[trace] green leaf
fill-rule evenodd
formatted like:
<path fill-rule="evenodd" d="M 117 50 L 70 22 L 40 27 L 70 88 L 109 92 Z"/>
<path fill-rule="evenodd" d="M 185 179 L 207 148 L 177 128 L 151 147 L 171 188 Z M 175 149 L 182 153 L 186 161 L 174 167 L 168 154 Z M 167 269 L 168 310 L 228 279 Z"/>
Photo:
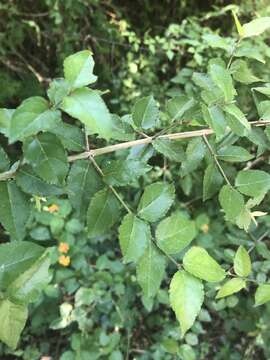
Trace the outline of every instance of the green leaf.
<path fill-rule="evenodd" d="M 54 185 L 51 185 L 47 183 L 37 176 L 29 165 L 24 165 L 24 166 L 20 168 L 16 175 L 16 182 L 19 187 L 23 190 L 23 192 L 30 194 L 30 195 L 45 196 L 59 195 L 63 194 L 64 190 L 61 188 Z"/>
<path fill-rule="evenodd" d="M 0 144 L 0 172 L 4 172 L 8 170 L 10 166 L 10 162 L 8 157 L 6 153 L 2 147 L 1 146 Z"/>
<path fill-rule="evenodd" d="M 158 291 L 160 287 L 161 282 L 164 276 L 166 263 L 164 257 L 158 250 L 151 240 L 150 240 L 147 248 L 144 253 L 140 258 L 137 264 L 136 270 L 137 272 L 137 278 L 138 282 L 142 288 L 144 296 L 148 298 L 154 297 Z"/>
<path fill-rule="evenodd" d="M 255 19 L 250 22 L 245 24 L 242 26 L 243 30 L 243 37 L 245 38 L 249 37 L 258 36 L 259 35 L 265 31 L 270 28 L 270 17 L 262 17 Z"/>
<path fill-rule="evenodd" d="M 91 51 L 87 50 L 83 50 L 67 57 L 64 61 L 64 74 L 65 78 L 71 85 L 73 89 L 80 88 L 88 85 L 95 82 L 98 78 L 93 73 L 94 61 L 91 55 Z"/>
<path fill-rule="evenodd" d="M 237 48 L 234 56 L 237 57 L 245 57 L 259 61 L 261 63 L 265 64 L 265 61 L 263 55 L 257 50 L 259 50 L 258 47 L 252 46 L 247 45 L 247 43 L 241 43 L 243 44 L 241 47 L 241 45 Z"/>
<path fill-rule="evenodd" d="M 213 105 L 208 107 L 206 105 L 202 104 L 202 111 L 205 122 L 212 128 L 216 135 L 217 139 L 218 139 L 222 138 L 225 134 L 227 125 L 224 115 L 223 111 L 217 105 Z"/>
<path fill-rule="evenodd" d="M 71 89 L 71 85 L 64 79 L 62 78 L 58 78 L 60 79 L 55 79 L 50 82 L 49 87 L 47 91 L 48 98 L 49 98 L 51 103 L 55 105 L 57 107 L 59 106 L 64 97 L 68 95 Z"/>
<path fill-rule="evenodd" d="M 60 110 L 53 110 L 49 109 L 49 104 L 44 98 L 40 97 L 31 97 L 22 102 L 22 103 L 15 111 L 11 119 L 10 124 L 9 139 L 10 143 L 14 143 L 14 142 L 19 140 L 23 140 L 27 137 L 35 135 L 41 131 L 47 131 L 55 127 L 61 120 Z"/>
<path fill-rule="evenodd" d="M 268 86 L 260 87 L 255 87 L 251 89 L 254 91 L 256 91 L 260 93 L 269 97 L 270 97 L 270 87 L 268 83 Z"/>
<path fill-rule="evenodd" d="M 245 162 L 255 157 L 249 153 L 246 149 L 239 146 L 230 145 L 219 149 L 217 153 L 218 159 L 229 162 Z"/>
<path fill-rule="evenodd" d="M 235 222 L 238 216 L 241 212 L 245 205 L 244 203 L 244 199 L 243 197 L 239 192 L 228 185 L 224 185 L 221 190 L 219 194 L 219 201 L 222 207 L 225 212 L 226 217 L 228 221 Z"/>
<path fill-rule="evenodd" d="M 134 124 L 139 128 L 146 129 L 152 128 L 156 126 L 159 118 L 159 111 L 158 106 L 156 102 L 153 97 L 154 96 L 148 96 L 140 99 L 136 102 L 132 112 L 132 116 Z"/>
<path fill-rule="evenodd" d="M 262 81 L 261 79 L 256 76 L 255 77 L 245 61 L 243 60 L 237 60 L 232 63 L 231 68 L 232 74 L 234 79 L 240 83 L 249 84 L 256 82 Z"/>
<path fill-rule="evenodd" d="M 259 170 L 247 170 L 243 171 L 240 171 L 237 175 L 235 182 L 235 185 L 239 191 L 243 194 L 254 197 L 257 197 L 263 194 L 267 193 L 270 188 L 270 175 L 267 173 L 263 171 Z"/>
<path fill-rule="evenodd" d="M 221 287 L 216 296 L 216 299 L 218 299 L 229 296 L 240 291 L 241 290 L 246 287 L 246 281 L 240 278 L 234 278 L 229 280 Z"/>
<path fill-rule="evenodd" d="M 189 274 L 184 271 L 177 271 L 174 275 L 171 281 L 169 293 L 170 293 L 170 303 L 176 315 L 176 317 L 180 323 L 182 337 L 191 328 L 194 323 L 196 318 L 200 312 L 204 297 L 204 293 L 203 286 L 202 282 L 198 279 Z"/>
<path fill-rule="evenodd" d="M 186 112 L 193 108 L 196 103 L 192 97 L 191 99 L 184 95 L 179 95 L 181 96 L 176 96 L 171 99 L 167 101 L 166 107 L 168 112 L 171 117 L 170 122 L 183 120 L 182 119 Z"/>
<path fill-rule="evenodd" d="M 170 184 L 158 182 L 147 186 L 144 191 L 139 203 L 138 210 L 138 216 L 148 221 L 153 222 L 158 220 L 165 215 L 171 206 L 174 200 L 175 194 L 175 190 L 173 184 Z"/>
<path fill-rule="evenodd" d="M 25 226 L 30 214 L 29 201 L 27 196 L 19 189 L 14 181 L 7 182 L 0 182 L 0 221 L 4 227 L 13 239 L 20 240 L 24 239 L 25 233 Z"/>
<path fill-rule="evenodd" d="M 125 117 L 119 118 L 121 117 L 115 114 L 111 114 L 112 130 L 112 139 L 114 139 L 120 141 L 130 141 L 135 139 L 135 134 L 133 129 L 130 124 L 129 124 L 122 119 Z"/>
<path fill-rule="evenodd" d="M 108 161 L 106 165 L 101 168 L 104 174 L 104 179 L 108 185 L 123 186 L 127 185 L 137 180 L 141 176 L 146 174 L 147 172 L 151 170 L 151 166 L 148 165 L 144 162 L 139 160 L 131 159 L 124 160 L 114 160 Z"/>
<path fill-rule="evenodd" d="M 212 163 L 206 168 L 203 180 L 203 201 L 207 201 L 206 200 L 211 198 L 220 188 L 223 182 L 223 178 L 219 171 L 214 163 Z"/>
<path fill-rule="evenodd" d="M 112 135 L 112 126 L 111 117 L 107 108 L 105 104 L 98 91 L 87 89 L 89 88 L 80 88 L 71 93 L 70 95 L 65 97 L 61 105 L 61 109 L 70 115 L 70 116 L 79 120 L 86 126 L 88 131 L 92 134 L 97 134 L 105 139 L 109 139 Z"/>
<path fill-rule="evenodd" d="M 201 248 L 202 247 L 193 246 L 185 255 L 183 259 L 183 265 L 186 271 L 195 276 L 203 280 L 210 282 L 217 282 L 221 281 L 225 278 L 226 274 L 224 270 L 208 253 L 205 249 Z"/>
<path fill-rule="evenodd" d="M 94 195 L 90 203 L 87 213 L 87 219 L 88 235 L 92 237 L 103 235 L 107 231 L 111 228 L 114 223 L 119 219 L 119 215 L 120 211 L 119 203 L 114 194 L 108 189 L 102 189 Z"/>
<path fill-rule="evenodd" d="M 270 284 L 263 284 L 259 285 L 256 291 L 255 296 L 255 305 L 258 306 L 263 304 L 269 301 L 270 301 Z"/>
<path fill-rule="evenodd" d="M 30 302 L 34 302 L 38 297 L 42 289 L 48 284 L 50 280 L 50 276 L 48 271 L 50 264 L 50 260 L 47 252 L 45 252 L 34 264 L 23 273 L 19 276 L 16 279 L 7 289 L 6 293 L 9 299 L 15 303 L 26 305 Z"/>
<path fill-rule="evenodd" d="M 174 212 L 171 216 L 166 218 L 160 222 L 157 228 L 156 232 L 157 244 L 165 253 L 170 254 L 174 254 L 182 250 L 189 245 L 196 235 L 196 231 L 194 222 L 188 219 L 184 215 L 179 212 Z"/>
<path fill-rule="evenodd" d="M 0 302 L 0 321 L 1 325 L 0 330 L 0 340 L 2 341 L 11 348 L 15 349 L 18 343 L 20 335 L 25 325 L 27 318 L 28 312 L 27 307 L 12 303 L 10 300 L 6 299 L 1 301 Z"/>
<path fill-rule="evenodd" d="M 181 162 L 185 159 L 185 155 L 181 141 L 174 141 L 167 139 L 160 138 L 155 140 L 154 140 L 152 144 L 156 151 L 157 151 L 172 161 Z"/>
<path fill-rule="evenodd" d="M 243 246 L 240 246 L 237 251 L 234 258 L 234 270 L 237 275 L 241 277 L 247 277 L 251 272 L 251 262 L 249 254 Z"/>
<path fill-rule="evenodd" d="M 53 128 L 49 129 L 49 132 L 56 135 L 60 140 L 63 146 L 67 149 L 71 151 L 81 151 L 85 149 L 85 137 L 83 133 L 79 127 L 68 124 L 63 122 L 58 122 Z"/>
<path fill-rule="evenodd" d="M 1 133 L 7 137 L 9 136 L 9 132 L 10 124 L 11 119 L 15 110 L 13 109 L 9 109 L 4 108 L 0 109 L 0 133 Z"/>
<path fill-rule="evenodd" d="M 188 174 L 197 168 L 201 163 L 201 162 L 205 155 L 206 151 L 206 147 L 202 139 L 200 138 L 195 138 L 190 141 L 189 142 L 186 151 L 186 160 L 182 162 L 181 167 L 181 172 L 182 176 L 184 176 Z"/>
<path fill-rule="evenodd" d="M 231 102 L 236 94 L 236 90 L 234 88 L 231 76 L 229 71 L 221 66 L 222 65 L 215 64 L 211 64 L 210 67 L 209 72 L 211 77 L 213 81 L 219 88 L 223 93 L 225 98 L 226 103 L 227 102 Z"/>
<path fill-rule="evenodd" d="M 119 238 L 121 250 L 124 257 L 125 262 L 138 261 L 144 253 L 147 246 L 151 241 L 151 233 L 149 225 L 145 222 L 137 217 L 133 214 L 127 214 L 124 218 L 119 228 Z"/>
<path fill-rule="evenodd" d="M 235 104 L 224 105 L 224 109 L 226 113 L 226 119 L 231 130 L 239 136 L 243 136 L 248 134 L 247 133 L 250 129 L 251 128 L 249 123 L 245 116 L 242 112 Z"/>
<path fill-rule="evenodd" d="M 59 185 L 63 185 L 69 168 L 66 153 L 59 139 L 55 135 L 48 133 L 44 133 L 39 135 L 25 143 L 23 148 L 26 161 L 32 166 L 36 174 L 49 183 Z"/>
<path fill-rule="evenodd" d="M 76 211 L 77 216 L 84 219 L 91 199 L 96 192 L 100 190 L 103 185 L 99 175 L 98 175 L 91 162 L 87 160 L 80 160 L 74 162 L 71 167 L 67 180 L 67 190 L 69 199 L 72 205 Z"/>
<path fill-rule="evenodd" d="M 13 242 L 2 244 L 0 246 L 0 289 L 3 290 L 7 288 L 17 277 L 25 271 L 41 256 L 44 251 L 44 248 L 31 242 L 19 241 L 11 241 Z"/>

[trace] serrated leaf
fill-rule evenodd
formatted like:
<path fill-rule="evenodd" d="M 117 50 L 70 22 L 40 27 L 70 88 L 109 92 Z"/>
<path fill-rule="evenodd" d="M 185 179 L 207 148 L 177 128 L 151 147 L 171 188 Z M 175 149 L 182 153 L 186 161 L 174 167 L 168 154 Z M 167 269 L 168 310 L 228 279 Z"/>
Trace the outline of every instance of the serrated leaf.
<path fill-rule="evenodd" d="M 196 235 L 196 231 L 194 222 L 188 219 L 182 214 L 180 212 L 176 212 L 169 217 L 162 220 L 157 227 L 156 232 L 156 237 L 158 246 L 167 254 L 174 254 L 182 250 L 189 245 Z"/>
<path fill-rule="evenodd" d="M 152 144 L 156 151 L 157 151 L 169 159 L 178 162 L 182 162 L 185 158 L 185 154 L 183 148 L 182 142 L 180 141 L 171 141 L 173 140 L 159 138 L 159 139 L 154 140 Z"/>
<path fill-rule="evenodd" d="M 80 151 L 84 150 L 85 146 L 85 136 L 79 127 L 69 124 L 62 122 L 58 122 L 53 128 L 49 129 L 49 132 L 56 135 L 60 140 L 63 146 L 67 149 L 71 151 Z"/>
<path fill-rule="evenodd" d="M 21 241 L 11 241 L 13 242 L 2 244 L 0 246 L 0 288 L 3 292 L 19 275 L 25 271 L 41 256 L 44 251 L 44 248 L 31 242 Z"/>
<path fill-rule="evenodd" d="M 171 117 L 170 122 L 176 121 L 180 121 L 183 117 L 186 112 L 192 108 L 193 108 L 196 103 L 193 98 L 188 98 L 188 97 L 184 95 L 179 95 L 181 96 L 176 96 L 171 99 L 167 101 L 166 107 L 168 112 Z"/>
<path fill-rule="evenodd" d="M 270 301 L 270 284 L 263 284 L 259 285 L 256 291 L 255 296 L 255 305 L 258 306 L 263 304 L 269 301 Z"/>
<path fill-rule="evenodd" d="M 206 147 L 202 139 L 200 138 L 195 138 L 190 141 L 189 142 L 186 151 L 186 157 L 185 161 L 182 162 L 181 167 L 181 172 L 182 176 L 184 176 L 188 174 L 197 168 L 201 162 L 205 155 L 206 151 Z"/>
<path fill-rule="evenodd" d="M 88 131 L 93 134 L 97 134 L 101 137 L 108 139 L 112 136 L 112 126 L 111 117 L 107 108 L 105 104 L 98 91 L 93 90 L 86 88 L 81 88 L 77 89 L 68 96 L 65 97 L 61 105 L 61 109 L 72 117 L 81 121 L 86 126 Z"/>
<path fill-rule="evenodd" d="M 217 282 L 221 281 L 225 278 L 226 274 L 224 269 L 210 256 L 206 250 L 200 247 L 194 246 L 184 255 L 183 261 L 183 265 L 185 270 L 191 274 L 203 280 L 210 282 Z"/>
<path fill-rule="evenodd" d="M 249 254 L 243 246 L 239 246 L 234 258 L 234 270 L 237 275 L 242 277 L 246 277 L 250 274 L 251 270 L 251 262 Z"/>
<path fill-rule="evenodd" d="M 14 181 L 7 182 L 0 182 L 0 221 L 1 223 L 13 239 L 20 240 L 24 239 L 25 233 L 25 226 L 30 214 L 29 200 L 27 196 L 19 189 Z"/>
<path fill-rule="evenodd" d="M 208 107 L 206 105 L 202 104 L 202 111 L 205 122 L 212 128 L 216 135 L 217 139 L 218 139 L 222 138 L 225 134 L 227 125 L 224 115 L 223 111 L 217 105 L 213 105 Z"/>
<path fill-rule="evenodd" d="M 245 162 L 255 157 L 253 156 L 255 155 L 251 155 L 246 149 L 239 146 L 230 145 L 223 148 L 220 148 L 217 153 L 218 159 L 229 162 Z"/>
<path fill-rule="evenodd" d="M 111 114 L 112 130 L 112 139 L 118 140 L 121 141 L 130 141 L 135 139 L 135 133 L 133 129 L 130 124 L 125 121 L 124 122 L 125 117 L 119 118 L 121 117 L 115 114 Z"/>
<path fill-rule="evenodd" d="M 262 33 L 268 29 L 270 28 L 270 17 L 262 17 L 255 19 L 247 23 L 242 26 L 243 32 L 243 37 L 246 38 L 260 35 Z"/>
<path fill-rule="evenodd" d="M 4 300 L 0 300 L 0 321 L 1 325 L 0 330 L 0 340 L 2 341 L 11 348 L 15 349 L 18 343 L 20 335 L 25 325 L 27 318 L 28 312 L 27 307 L 17 304 L 12 303 L 10 300 L 6 299 Z"/>
<path fill-rule="evenodd" d="M 154 297 L 158 291 L 160 287 L 161 282 L 164 276 L 166 263 L 164 257 L 158 250 L 151 240 L 150 240 L 146 250 L 139 260 L 136 267 L 137 277 L 138 282 L 142 288 L 144 296 L 148 298 Z"/>
<path fill-rule="evenodd" d="M 1 133 L 7 137 L 9 136 L 9 132 L 10 124 L 11 119 L 15 110 L 13 109 L 9 109 L 4 108 L 0 109 L 0 133 Z"/>
<path fill-rule="evenodd" d="M 250 129 L 250 125 L 244 114 L 242 112 L 235 104 L 224 105 L 224 109 L 226 113 L 226 119 L 231 130 L 239 136 L 243 136 L 247 134 Z"/>
<path fill-rule="evenodd" d="M 10 162 L 8 157 L 6 153 L 2 147 L 1 146 L 0 144 L 0 172 L 4 172 L 8 170 L 10 166 Z"/>
<path fill-rule="evenodd" d="M 165 183 L 158 182 L 147 186 L 144 191 L 139 203 L 138 210 L 138 215 L 142 218 L 148 221 L 153 222 L 158 220 L 165 215 L 171 206 L 174 200 L 175 194 L 175 190 L 173 185 Z"/>
<path fill-rule="evenodd" d="M 229 102 L 233 100 L 235 95 L 236 95 L 236 91 L 233 85 L 232 79 L 229 71 L 221 66 L 222 65 L 215 64 L 211 64 L 209 70 L 210 75 L 213 81 L 219 88 L 223 93 L 225 98 L 225 102 Z"/>
<path fill-rule="evenodd" d="M 127 214 L 124 218 L 119 228 L 119 238 L 121 250 L 124 257 L 125 262 L 138 261 L 139 259 L 144 253 L 147 246 L 151 241 L 151 234 L 149 225 L 145 222 L 133 214 Z"/>
<path fill-rule="evenodd" d="M 223 182 L 223 178 L 219 171 L 214 163 L 213 163 L 209 165 L 208 166 L 205 171 L 203 181 L 203 201 L 207 201 L 206 200 L 211 198 L 220 188 Z"/>
<path fill-rule="evenodd" d="M 87 221 L 88 235 L 92 237 L 103 235 L 107 231 L 108 231 L 119 218 L 120 208 L 119 202 L 116 198 L 114 194 L 108 189 L 103 189 L 98 192 L 93 197 L 90 203 L 87 213 Z"/>
<path fill-rule="evenodd" d="M 148 165 L 144 162 L 139 160 L 133 159 L 128 159 L 124 160 L 112 160 L 107 162 L 105 166 L 101 167 L 104 175 L 104 179 L 107 184 L 115 186 L 124 186 L 129 184 L 136 180 L 141 176 L 146 174 L 147 172 L 151 170 L 151 166 Z"/>
<path fill-rule="evenodd" d="M 246 287 L 246 281 L 240 278 L 234 278 L 229 280 L 221 287 L 216 296 L 216 299 L 218 299 L 229 296 L 240 291 L 241 290 Z"/>
<path fill-rule="evenodd" d="M 24 144 L 24 155 L 27 162 L 31 165 L 34 170 L 36 174 L 49 183 L 59 185 L 63 185 L 69 168 L 66 153 L 59 139 L 55 135 L 48 133 L 43 133 L 30 140 Z"/>
<path fill-rule="evenodd" d="M 171 281 L 169 293 L 170 293 L 170 303 L 180 324 L 182 337 L 191 328 L 194 323 L 196 318 L 200 312 L 204 297 L 204 291 L 202 282 L 196 278 L 184 271 L 177 271 L 174 275 Z"/>
<path fill-rule="evenodd" d="M 235 185 L 239 191 L 243 194 L 254 197 L 260 196 L 260 195 L 264 194 L 269 191 L 270 187 L 270 175 L 267 173 L 263 171 L 259 170 L 246 170 L 244 171 L 240 171 L 237 175 L 235 182 Z"/>
<path fill-rule="evenodd" d="M 73 89 L 80 88 L 88 85 L 96 81 L 98 77 L 93 74 L 94 61 L 91 55 L 91 51 L 87 50 L 82 51 L 78 52 L 67 57 L 64 61 L 64 74 L 65 78 L 71 85 Z"/>
<path fill-rule="evenodd" d="M 10 121 L 9 142 L 12 143 L 19 140 L 23 140 L 27 137 L 35 135 L 41 131 L 47 131 L 56 126 L 57 123 L 61 121 L 61 115 L 59 110 L 53 110 L 49 109 L 49 104 L 44 98 L 40 97 L 31 97 L 22 102 L 22 103 L 15 111 Z"/>
<path fill-rule="evenodd" d="M 133 121 L 137 128 L 148 129 L 156 126 L 159 118 L 159 111 L 158 106 L 156 102 L 153 97 L 154 96 L 148 96 L 140 99 L 136 102 L 132 112 L 132 117 Z"/>
<path fill-rule="evenodd" d="M 221 190 L 219 194 L 219 201 L 222 207 L 225 212 L 226 217 L 228 221 L 235 222 L 238 216 L 244 208 L 245 205 L 243 196 L 236 190 L 228 185 L 224 185 Z"/>
<path fill-rule="evenodd" d="M 101 189 L 103 185 L 99 175 L 98 175 L 91 162 L 86 160 L 80 160 L 73 163 L 70 170 L 67 180 L 67 190 L 69 199 L 72 205 L 76 211 L 77 216 L 84 219 L 91 199 L 95 193 Z"/>
<path fill-rule="evenodd" d="M 71 89 L 71 85 L 64 79 L 62 78 L 58 78 L 60 79 L 55 79 L 50 82 L 47 92 L 48 97 L 50 100 L 50 102 L 56 106 L 59 106 L 64 97 L 67 96 Z"/>
<path fill-rule="evenodd" d="M 254 75 L 250 69 L 247 64 L 244 60 L 237 60 L 232 63 L 231 68 L 232 74 L 234 79 L 240 83 L 249 84 L 256 82 L 262 81 L 263 80 Z"/>

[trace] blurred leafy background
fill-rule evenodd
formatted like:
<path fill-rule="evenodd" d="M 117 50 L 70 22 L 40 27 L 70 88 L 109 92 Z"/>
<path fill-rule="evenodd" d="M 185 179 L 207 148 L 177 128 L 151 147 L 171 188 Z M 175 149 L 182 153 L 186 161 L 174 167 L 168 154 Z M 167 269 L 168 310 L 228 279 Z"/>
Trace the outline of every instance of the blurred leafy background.
<path fill-rule="evenodd" d="M 13 359 L 36 360 L 45 355 L 54 359 L 68 360 L 181 359 L 185 360 L 206 359 L 270 359 L 270 305 L 254 309 L 252 298 L 244 294 L 217 301 L 208 300 L 193 328 L 181 341 L 178 325 L 168 305 L 167 283 L 152 303 L 141 297 L 141 290 L 137 284 L 133 266 L 122 265 L 116 232 L 111 232 L 89 243 L 85 231 L 69 201 L 65 199 L 36 200 L 38 210 L 33 214 L 28 226 L 28 238 L 37 243 L 54 246 L 53 280 L 37 303 L 31 306 L 31 315 L 24 333 L 18 350 L 12 351 L 0 344 L 0 358 L 4 360 Z M 1 86 L 0 107 L 16 107 L 24 98 L 44 93 L 50 79 L 61 75 L 62 60 L 75 51 L 88 48 L 93 51 L 96 64 L 95 73 L 99 75 L 97 87 L 108 91 L 105 96 L 111 111 L 121 114 L 129 112 L 137 98 L 152 93 L 162 104 L 166 95 L 192 93 L 191 78 L 193 71 L 204 71 L 210 58 L 217 57 L 227 61 L 228 51 L 236 34 L 231 9 L 236 10 L 242 22 L 248 21 L 257 16 L 270 16 L 270 5 L 268 0 L 223 1 L 173 0 L 153 1 L 101 0 L 1 0 L 0 5 L 0 80 Z M 229 246 L 253 243 L 254 239 L 221 220 L 215 200 L 203 204 L 196 183 L 202 180 L 200 172 L 176 183 L 180 208 L 191 210 L 197 225 L 197 243 L 207 249 L 214 249 L 216 258 L 231 264 L 234 252 Z M 270 56 L 268 34 L 250 41 L 249 60 L 259 75 L 270 82 Z M 265 242 L 258 242 L 253 266 L 257 279 L 264 280 L 270 269 L 270 253 Z M 175 164 L 166 169 L 157 166 L 153 176 L 157 179 L 177 175 L 178 169 Z M 252 110 L 249 95 L 240 92 L 239 101 L 244 111 Z M 261 222 L 256 239 L 270 228 L 270 217 L 266 216 Z M 189 202 L 188 197 L 192 192 L 194 200 Z M 209 287 L 208 293 L 213 293 L 213 288 Z"/>

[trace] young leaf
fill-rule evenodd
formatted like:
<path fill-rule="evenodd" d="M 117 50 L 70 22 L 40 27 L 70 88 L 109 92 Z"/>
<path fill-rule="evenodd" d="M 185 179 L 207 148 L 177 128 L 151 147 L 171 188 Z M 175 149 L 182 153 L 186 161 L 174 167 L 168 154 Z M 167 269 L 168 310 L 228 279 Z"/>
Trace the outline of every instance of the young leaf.
<path fill-rule="evenodd" d="M 203 180 L 203 201 L 207 201 L 206 200 L 211 198 L 220 188 L 223 182 L 223 178 L 219 171 L 214 163 L 212 163 L 206 168 Z"/>
<path fill-rule="evenodd" d="M 124 257 L 125 262 L 138 261 L 139 259 L 144 253 L 147 246 L 151 241 L 151 234 L 149 225 L 145 222 L 132 214 L 127 214 L 124 218 L 119 228 L 119 238 L 121 250 Z"/>
<path fill-rule="evenodd" d="M 172 161 L 181 162 L 185 159 L 185 154 L 184 152 L 182 143 L 179 141 L 174 141 L 167 139 L 163 139 L 162 138 L 154 140 L 153 145 L 156 151 L 157 151 Z"/>
<path fill-rule="evenodd" d="M 72 89 L 74 89 L 89 85 L 89 84 L 93 83 L 97 80 L 97 76 L 93 75 L 94 61 L 91 55 L 91 51 L 87 50 L 82 51 L 78 52 L 67 57 L 64 61 L 64 74 L 65 78 L 71 85 Z"/>
<path fill-rule="evenodd" d="M 229 296 L 240 291 L 241 290 L 246 287 L 246 281 L 240 278 L 234 278 L 229 280 L 221 287 L 216 296 L 216 299 L 218 299 Z"/>
<path fill-rule="evenodd" d="M 243 246 L 240 246 L 237 251 L 234 258 L 234 270 L 237 275 L 242 277 L 246 277 L 250 274 L 251 270 L 251 262 L 249 254 Z"/>
<path fill-rule="evenodd" d="M 223 148 L 220 148 L 217 153 L 218 158 L 221 160 L 229 162 L 245 162 L 255 157 L 249 153 L 246 149 L 239 146 L 230 145 Z"/>
<path fill-rule="evenodd" d="M 228 221 L 235 222 L 238 216 L 241 212 L 244 207 L 244 199 L 242 195 L 236 190 L 228 185 L 224 185 L 221 190 L 219 194 L 219 201 L 222 207 L 225 212 L 226 217 Z"/>
<path fill-rule="evenodd" d="M 183 259 L 183 265 L 186 271 L 195 276 L 203 280 L 210 282 L 217 282 L 221 281 L 225 278 L 226 274 L 224 270 L 208 253 L 205 249 L 201 248 L 202 247 L 193 246 L 185 255 Z"/>
<path fill-rule="evenodd" d="M 195 226 L 194 222 L 189 220 L 184 215 L 179 212 L 175 212 L 175 213 L 161 221 L 158 226 L 156 232 L 157 244 L 162 250 L 168 254 L 172 254 L 176 253 L 180 251 L 190 244 L 194 238 L 196 234 Z"/>
<path fill-rule="evenodd" d="M 116 198 L 114 194 L 108 189 L 102 189 L 94 195 L 90 203 L 87 213 L 87 218 L 88 236 L 93 237 L 102 235 L 110 229 L 119 218 L 120 208 L 119 202 Z"/>
<path fill-rule="evenodd" d="M 0 182 L 0 221 L 4 227 L 9 233 L 12 238 L 18 240 L 22 240 L 25 235 L 25 226 L 30 214 L 29 201 L 27 196 L 19 189 L 14 181 L 10 181 L 8 182 Z"/>
<path fill-rule="evenodd" d="M 55 135 L 48 133 L 43 133 L 30 140 L 24 144 L 24 153 L 26 161 L 31 164 L 36 174 L 49 183 L 59 185 L 63 185 L 68 171 L 68 167 L 67 156 L 65 151 L 59 139 Z"/>
<path fill-rule="evenodd" d="M 170 303 L 175 313 L 177 318 L 180 323 L 182 338 L 187 331 L 191 328 L 194 323 L 196 318 L 200 312 L 204 297 L 204 291 L 202 282 L 196 278 L 184 271 L 177 271 L 174 275 L 171 281 L 169 293 L 170 293 Z"/>
<path fill-rule="evenodd" d="M 234 88 L 231 76 L 229 71 L 221 66 L 222 65 L 215 64 L 211 64 L 210 67 L 209 72 L 211 77 L 213 81 L 220 89 L 223 92 L 225 99 L 226 102 L 231 102 L 236 94 L 235 88 Z"/>
<path fill-rule="evenodd" d="M 148 221 L 153 222 L 157 221 L 164 216 L 171 206 L 174 200 L 175 194 L 175 190 L 173 185 L 159 182 L 147 186 L 144 191 L 139 203 L 138 210 L 138 215 L 142 218 Z"/>
<path fill-rule="evenodd" d="M 259 285 L 256 291 L 255 296 L 255 305 L 258 306 L 263 304 L 269 301 L 270 301 L 270 284 L 263 284 Z"/>
<path fill-rule="evenodd" d="M 189 142 L 186 151 L 186 157 L 185 161 L 182 162 L 181 167 L 181 172 L 182 176 L 185 176 L 197 168 L 201 162 L 205 155 L 206 151 L 206 147 L 202 139 L 200 138 L 195 138 L 190 141 Z"/>
<path fill-rule="evenodd" d="M 256 197 L 266 193 L 270 188 L 270 175 L 267 173 L 263 171 L 259 170 L 246 170 L 244 171 L 240 171 L 237 176 L 235 181 L 235 185 L 240 192 L 244 194 L 249 196 Z"/>
<path fill-rule="evenodd" d="M 7 299 L 3 299 L 5 300 L 0 300 L 0 321 L 1 325 L 0 330 L 0 340 L 4 342 L 7 345 L 14 350 L 16 347 L 19 340 L 20 335 L 25 325 L 27 318 L 28 312 L 26 307 L 21 305 L 15 304 Z"/>
<path fill-rule="evenodd" d="M 165 272 L 165 264 L 166 266 L 165 258 L 158 250 L 151 240 L 150 240 L 147 248 L 144 253 L 140 258 L 137 264 L 136 270 L 137 272 L 137 278 L 138 282 L 143 289 L 143 293 L 145 297 L 150 298 L 154 297 L 158 291 Z"/>
<path fill-rule="evenodd" d="M 178 121 L 182 119 L 184 114 L 193 107 L 196 103 L 193 98 L 189 99 L 188 97 L 184 95 L 180 95 L 180 96 L 173 97 L 172 99 L 168 100 L 166 107 L 168 112 L 171 117 L 170 121 L 172 122 L 174 121 Z"/>
<path fill-rule="evenodd" d="M 105 104 L 98 91 L 87 89 L 89 88 L 80 88 L 71 93 L 70 95 L 65 97 L 61 105 L 61 109 L 70 115 L 70 116 L 79 120 L 86 126 L 88 131 L 93 134 L 97 134 L 105 139 L 109 139 L 112 135 L 112 126 L 111 117 L 107 108 Z"/>
<path fill-rule="evenodd" d="M 270 28 L 270 17 L 262 17 L 255 19 L 247 23 L 242 26 L 243 32 L 243 37 L 246 38 L 260 35 L 262 33 L 268 29 Z"/>
<path fill-rule="evenodd" d="M 136 102 L 132 112 L 132 117 L 133 121 L 137 128 L 148 129 L 156 126 L 159 116 L 159 111 L 158 106 L 156 102 L 153 97 L 154 96 L 149 96 L 140 99 Z"/>

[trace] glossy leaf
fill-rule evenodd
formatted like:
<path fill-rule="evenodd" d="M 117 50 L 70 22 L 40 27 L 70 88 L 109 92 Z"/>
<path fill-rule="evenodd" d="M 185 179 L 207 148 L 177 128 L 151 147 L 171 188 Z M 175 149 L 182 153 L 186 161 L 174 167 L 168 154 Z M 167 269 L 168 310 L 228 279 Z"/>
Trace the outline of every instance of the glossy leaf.
<path fill-rule="evenodd" d="M 262 33 L 268 29 L 270 28 L 270 17 L 262 17 L 255 19 L 247 23 L 242 26 L 243 30 L 243 37 L 246 38 L 260 35 Z"/>

